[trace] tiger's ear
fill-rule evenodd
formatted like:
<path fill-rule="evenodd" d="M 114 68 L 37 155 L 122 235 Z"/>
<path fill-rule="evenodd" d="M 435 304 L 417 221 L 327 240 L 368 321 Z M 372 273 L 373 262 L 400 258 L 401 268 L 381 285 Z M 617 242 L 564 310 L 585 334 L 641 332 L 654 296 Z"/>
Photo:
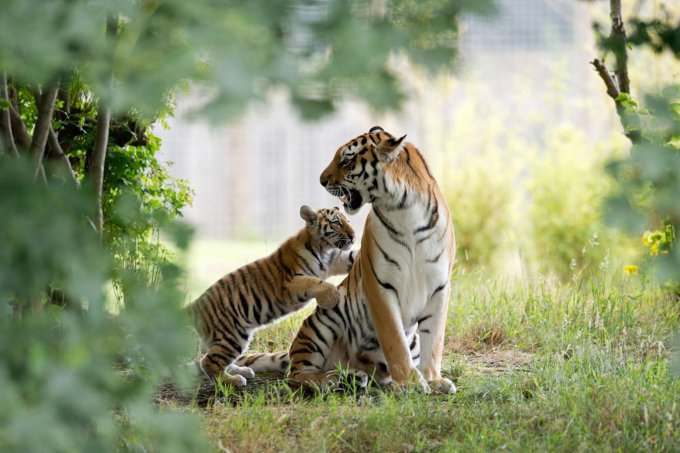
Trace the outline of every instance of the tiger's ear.
<path fill-rule="evenodd" d="M 384 141 L 379 144 L 380 157 L 389 162 L 394 161 L 403 149 L 403 142 L 407 135 L 403 135 L 402 137 L 398 138 L 394 138 L 392 137 Z"/>
<path fill-rule="evenodd" d="M 307 205 L 303 205 L 300 209 L 300 217 L 306 222 L 308 226 L 312 226 L 316 224 L 317 220 L 317 216 L 315 211 Z"/>

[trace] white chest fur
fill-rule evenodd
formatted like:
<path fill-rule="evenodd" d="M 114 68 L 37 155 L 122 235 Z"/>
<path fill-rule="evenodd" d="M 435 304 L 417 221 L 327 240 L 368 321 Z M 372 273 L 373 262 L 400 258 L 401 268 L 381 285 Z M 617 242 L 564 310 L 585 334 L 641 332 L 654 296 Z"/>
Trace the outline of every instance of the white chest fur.
<path fill-rule="evenodd" d="M 408 209 L 389 210 L 374 206 L 370 216 L 367 233 L 372 235 L 372 266 L 381 285 L 381 293 L 387 298 L 398 304 L 404 328 L 412 326 L 417 320 L 435 291 L 448 281 L 450 266 L 448 252 L 447 221 L 450 217 L 445 213 L 446 206 L 439 206 L 438 221 L 430 228 L 424 228 L 432 214 L 424 205 L 415 204 Z"/>

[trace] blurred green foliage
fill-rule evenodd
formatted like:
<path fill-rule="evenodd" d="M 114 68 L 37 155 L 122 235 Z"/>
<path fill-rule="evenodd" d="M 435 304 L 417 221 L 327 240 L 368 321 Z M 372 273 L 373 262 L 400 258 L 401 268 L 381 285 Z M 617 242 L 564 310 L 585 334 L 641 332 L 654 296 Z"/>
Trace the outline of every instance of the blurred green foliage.
<path fill-rule="evenodd" d="M 403 98 L 389 60 L 402 53 L 432 71 L 448 66 L 457 53 L 459 32 L 458 17 L 463 12 L 486 14 L 492 12 L 492 0 L 401 0 L 366 2 L 354 0 L 250 1 L 119 0 L 114 2 L 75 0 L 8 0 L 3 2 L 0 20 L 0 67 L 12 77 L 30 84 L 50 83 L 77 68 L 96 96 L 102 97 L 120 113 L 131 109 L 149 115 L 164 106 L 167 94 L 176 89 L 179 81 L 191 81 L 197 91 L 203 90 L 205 102 L 199 111 L 216 119 L 240 111 L 248 101 L 264 97 L 271 88 L 287 87 L 305 117 L 315 117 L 332 109 L 337 101 L 349 96 L 361 99 L 378 109 L 395 108 Z M 106 18 L 119 21 L 118 36 L 102 33 Z M 111 91 L 107 80 L 112 69 L 116 80 Z"/>
<path fill-rule="evenodd" d="M 0 209 L 0 315 L 0 407 L 0 451 L 111 451 L 116 449 L 155 451 L 205 451 L 197 419 L 185 414 L 156 410 L 151 403 L 155 387 L 165 378 L 181 379 L 178 357 L 189 356 L 192 343 L 181 306 L 182 299 L 174 283 L 181 273 L 172 263 L 162 265 L 156 285 L 131 273 L 118 274 L 130 296 L 125 308 L 115 316 L 108 312 L 105 288 L 113 274 L 111 256 L 84 218 L 93 204 L 87 191 L 55 179 L 44 185 L 33 183 L 32 169 L 24 159 L 0 160 L 0 193 L 5 194 Z M 57 280 L 71 303 L 63 307 L 44 303 L 45 288 Z M 185 232 L 178 230 L 174 237 L 186 245 Z"/>

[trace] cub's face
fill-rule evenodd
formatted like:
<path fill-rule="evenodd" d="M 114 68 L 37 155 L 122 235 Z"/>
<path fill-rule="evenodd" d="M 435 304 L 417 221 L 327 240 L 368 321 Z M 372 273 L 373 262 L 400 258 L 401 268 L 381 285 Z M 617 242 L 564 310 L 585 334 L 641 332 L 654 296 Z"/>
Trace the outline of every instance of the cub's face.
<path fill-rule="evenodd" d="M 354 243 L 355 233 L 348 220 L 338 207 L 332 208 L 322 208 L 317 211 L 318 227 L 317 229 L 321 242 L 325 242 L 328 245 L 343 250 L 349 250 Z"/>
<path fill-rule="evenodd" d="M 316 242 L 320 244 L 323 248 L 337 248 L 343 250 L 349 250 L 354 242 L 355 237 L 355 233 L 348 220 L 337 207 L 333 208 L 324 208 L 314 211 L 308 206 L 305 205 L 300 208 L 300 217 L 306 221 L 307 229 Z"/>
<path fill-rule="evenodd" d="M 373 127 L 370 131 L 351 140 L 337 150 L 332 160 L 320 176 L 320 184 L 332 195 L 338 197 L 342 201 L 345 211 L 351 214 L 356 213 L 364 204 L 373 202 L 381 197 L 385 190 L 383 176 L 385 167 L 393 162 L 401 151 L 401 144 L 405 136 L 397 139 L 379 127 Z"/>

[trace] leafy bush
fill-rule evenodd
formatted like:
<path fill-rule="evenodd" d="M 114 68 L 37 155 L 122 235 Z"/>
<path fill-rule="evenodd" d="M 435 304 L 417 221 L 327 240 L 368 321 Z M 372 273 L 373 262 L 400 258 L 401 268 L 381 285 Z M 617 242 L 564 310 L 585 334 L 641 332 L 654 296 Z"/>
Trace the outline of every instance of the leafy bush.
<path fill-rule="evenodd" d="M 515 173 L 497 156 L 490 156 L 488 151 L 470 159 L 458 170 L 448 172 L 443 179 L 443 191 L 448 202 L 452 207 L 452 218 L 455 229 L 457 245 L 457 265 L 469 270 L 478 267 L 487 267 L 494 266 L 501 255 L 509 235 L 513 234 L 516 220 L 513 210 L 516 197 L 516 190 L 513 186 Z"/>
<path fill-rule="evenodd" d="M 611 184 L 605 173 L 601 152 L 593 148 L 584 135 L 571 128 L 563 128 L 549 134 L 546 140 L 545 153 L 538 158 L 534 165 L 527 186 L 531 199 L 527 216 L 530 226 L 530 232 L 526 237 L 532 260 L 538 271 L 557 275 L 562 279 L 581 275 L 586 272 L 597 271 L 598 267 L 607 265 L 614 241 L 613 232 L 604 226 L 601 210 L 605 198 L 609 192 Z"/>
<path fill-rule="evenodd" d="M 106 245 L 112 254 L 116 273 L 125 272 L 138 274 L 140 278 L 145 278 L 152 282 L 157 279 L 158 267 L 170 263 L 172 255 L 161 243 L 159 231 L 162 224 L 182 215 L 182 209 L 191 203 L 193 193 L 186 181 L 174 178 L 169 174 L 165 163 L 158 160 L 161 142 L 148 128 L 143 128 L 147 144 L 139 146 L 110 146 L 108 150 L 104 176 L 104 194 L 102 203 L 104 215 L 104 237 Z M 120 280 L 115 278 L 116 289 L 121 290 Z"/>
<path fill-rule="evenodd" d="M 188 321 L 180 309 L 181 297 L 175 288 L 180 269 L 167 263 L 159 267 L 160 285 L 150 286 L 146 281 L 124 271 L 119 275 L 129 297 L 126 306 L 116 315 L 109 313 L 104 289 L 112 273 L 112 259 L 85 218 L 93 206 L 91 194 L 70 184 L 50 179 L 46 184 L 35 183 L 29 163 L 21 159 L 3 159 L 0 163 L 0 192 L 6 196 L 0 206 L 0 350 L 0 451 L 111 451 L 119 449 L 135 449 L 149 451 L 205 451 L 197 419 L 190 414 L 159 410 L 152 404 L 154 388 L 165 378 L 181 379 L 178 358 L 189 355 L 192 342 L 188 336 Z M 70 302 L 64 306 L 46 304 L 46 289 L 56 282 Z M 177 245 L 186 245 L 186 231 L 175 228 Z"/>

